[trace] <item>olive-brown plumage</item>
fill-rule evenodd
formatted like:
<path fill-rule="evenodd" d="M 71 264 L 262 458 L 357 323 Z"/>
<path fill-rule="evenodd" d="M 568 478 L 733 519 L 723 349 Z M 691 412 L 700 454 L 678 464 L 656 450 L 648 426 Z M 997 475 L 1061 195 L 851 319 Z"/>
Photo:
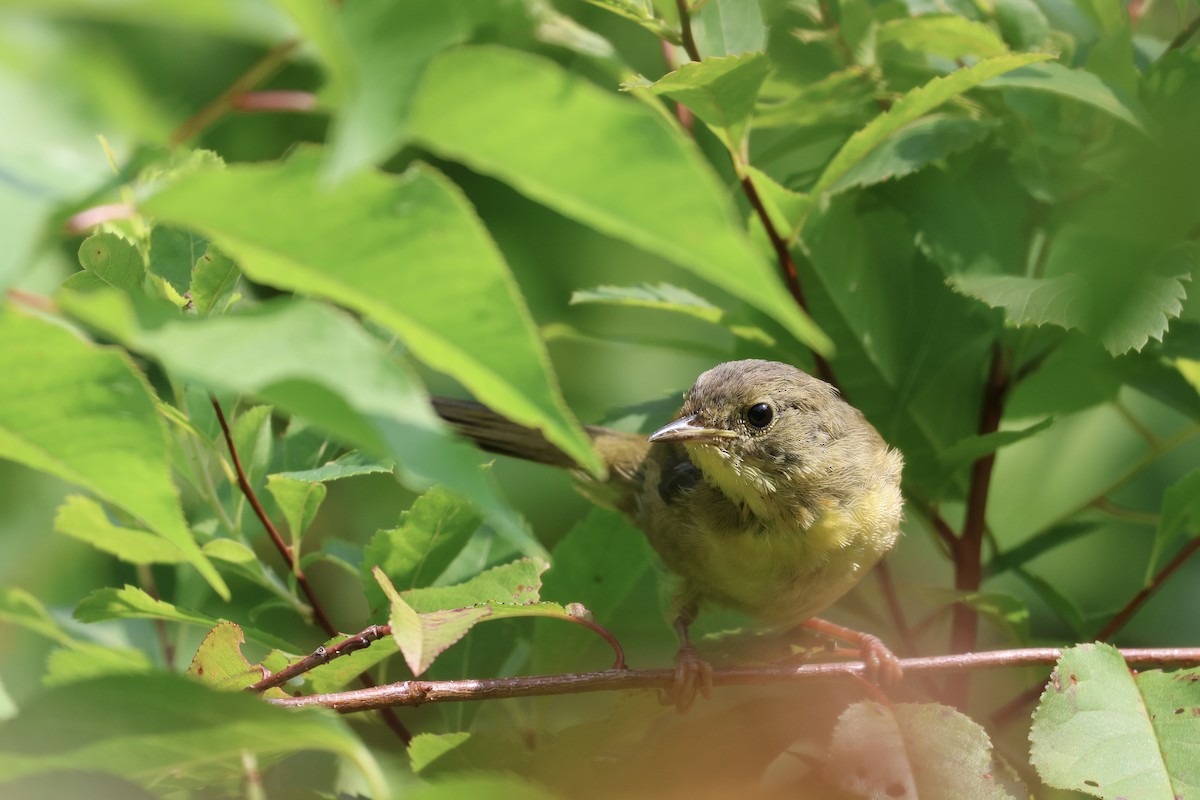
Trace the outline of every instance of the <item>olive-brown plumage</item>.
<path fill-rule="evenodd" d="M 699 376 L 674 420 L 648 437 L 596 427 L 587 428 L 610 473 L 605 483 L 585 485 L 587 493 L 622 511 L 643 531 L 670 570 L 682 578 L 679 606 L 681 636 L 700 605 L 710 601 L 734 607 L 774 626 L 803 624 L 845 594 L 896 543 L 901 517 L 901 455 L 887 445 L 873 427 L 829 385 L 790 365 L 756 359 L 722 363 Z M 486 449 L 564 467 L 574 464 L 538 433 L 512 423 L 475 404 L 435 400 L 438 412 Z M 865 649 L 879 644 L 873 636 L 856 639 Z M 877 661 L 895 661 L 886 651 Z"/>

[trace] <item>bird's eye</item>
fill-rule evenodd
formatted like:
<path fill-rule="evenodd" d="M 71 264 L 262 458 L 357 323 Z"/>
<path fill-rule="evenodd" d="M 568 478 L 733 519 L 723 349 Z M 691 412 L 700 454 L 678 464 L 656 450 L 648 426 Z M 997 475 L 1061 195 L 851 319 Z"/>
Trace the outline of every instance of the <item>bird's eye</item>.
<path fill-rule="evenodd" d="M 748 423 L 755 428 L 760 429 L 764 429 L 771 423 L 773 416 L 772 408 L 766 403 L 757 403 L 749 408 L 746 412 L 746 418 Z"/>

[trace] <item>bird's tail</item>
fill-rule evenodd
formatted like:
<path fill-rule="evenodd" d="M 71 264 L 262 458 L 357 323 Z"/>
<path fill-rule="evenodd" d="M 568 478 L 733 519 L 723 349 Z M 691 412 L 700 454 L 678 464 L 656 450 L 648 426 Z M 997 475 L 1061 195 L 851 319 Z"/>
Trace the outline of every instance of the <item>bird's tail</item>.
<path fill-rule="evenodd" d="M 482 405 L 470 401 L 441 397 L 432 397 L 433 409 L 460 434 L 473 441 L 482 449 L 491 452 L 558 467 L 577 470 L 581 468 L 576 462 L 547 440 L 541 432 L 513 422 Z"/>

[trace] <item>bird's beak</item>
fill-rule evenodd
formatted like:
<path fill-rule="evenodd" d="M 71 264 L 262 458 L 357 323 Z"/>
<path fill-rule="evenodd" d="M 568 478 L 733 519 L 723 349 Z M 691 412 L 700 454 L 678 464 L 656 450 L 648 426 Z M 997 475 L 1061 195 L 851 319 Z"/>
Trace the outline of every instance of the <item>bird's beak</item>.
<path fill-rule="evenodd" d="M 657 430 L 648 437 L 649 442 L 691 442 L 710 443 L 722 439 L 736 437 L 735 433 L 729 430 L 704 427 L 696 423 L 696 415 L 690 415 L 674 421 Z"/>

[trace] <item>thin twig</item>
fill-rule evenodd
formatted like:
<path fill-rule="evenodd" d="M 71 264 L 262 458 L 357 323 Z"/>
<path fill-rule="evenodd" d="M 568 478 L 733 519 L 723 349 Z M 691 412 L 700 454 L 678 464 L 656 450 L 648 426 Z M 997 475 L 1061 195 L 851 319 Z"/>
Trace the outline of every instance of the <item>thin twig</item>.
<path fill-rule="evenodd" d="M 681 35 L 683 47 L 692 61 L 698 62 L 702 60 L 694 36 L 691 24 L 690 10 L 688 6 L 687 0 L 676 0 L 676 5 L 680 19 Z"/>
<path fill-rule="evenodd" d="M 1200 536 L 1190 540 L 1151 580 L 1119 611 L 1111 619 L 1096 635 L 1097 640 L 1106 641 L 1122 629 L 1147 601 L 1165 582 L 1177 570 L 1200 548 Z"/>
<path fill-rule="evenodd" d="M 1168 45 L 1164 53 L 1173 51 L 1182 47 L 1200 28 L 1200 15 L 1197 15 Z"/>
<path fill-rule="evenodd" d="M 253 89 L 279 69 L 290 55 L 300 45 L 300 40 L 292 39 L 275 46 L 206 106 L 181 124 L 170 136 L 168 142 L 172 147 L 186 143 L 228 112 L 234 108 L 234 99 Z"/>
<path fill-rule="evenodd" d="M 232 98 L 230 107 L 243 112 L 288 112 L 305 113 L 317 108 L 317 99 L 315 94 L 305 91 L 276 90 L 272 91 L 245 92 Z"/>
<path fill-rule="evenodd" d="M 281 686 L 296 677 L 310 671 L 339 657 L 367 648 L 375 641 L 391 635 L 391 626 L 372 625 L 357 634 L 348 637 L 334 646 L 328 647 L 322 645 L 307 656 L 247 687 L 246 692 L 262 692 L 275 687 Z"/>
<path fill-rule="evenodd" d="M 286 544 L 260 503 L 243 470 L 230 429 L 216 396 L 209 396 L 217 417 L 233 462 L 239 487 L 280 553 L 288 564 L 311 607 L 315 620 L 330 638 L 339 634 L 333 625 L 303 572 L 299 562 L 298 554 L 293 554 L 292 549 Z M 412 735 L 391 709 L 383 708 L 380 712 L 381 717 L 398 738 L 407 745 L 412 740 Z M 376 683 L 368 674 L 362 673 L 357 678 L 368 690 L 376 688 Z"/>
<path fill-rule="evenodd" d="M 889 566 L 886 560 L 879 563 L 874 570 L 876 576 L 893 624 L 907 654 L 917 653 L 916 645 L 899 599 Z"/>
<path fill-rule="evenodd" d="M 675 681 L 674 669 L 610 670 L 597 672 L 471 680 L 437 681 L 405 681 L 370 689 L 288 698 L 268 698 L 267 702 L 286 707 L 322 706 L 346 713 L 365 711 L 394 706 L 416 706 L 428 703 L 470 701 L 594 692 L 669 689 Z M 905 659 L 900 662 L 905 675 L 1054 664 L 1064 651 L 1060 648 L 1030 648 L 1024 649 Z M 861 676 L 865 668 L 862 662 L 840 662 L 786 667 L 729 668 L 713 670 L 713 684 L 717 686 L 774 684 Z M 1127 662 L 1136 666 L 1186 666 L 1200 664 L 1200 648 L 1163 648 L 1159 649 L 1129 649 L 1120 651 Z"/>
<path fill-rule="evenodd" d="M 955 574 L 955 589 L 961 593 L 977 592 L 983 579 L 982 544 L 986 528 L 986 511 L 995 456 L 994 450 L 978 459 L 973 464 L 962 533 L 954 550 Z M 978 432 L 982 436 L 997 432 L 1002 417 L 1004 398 L 1008 384 L 1006 358 L 1000 343 L 996 342 L 993 346 L 991 363 L 983 394 Z M 954 606 L 951 627 L 951 652 L 968 652 L 975 646 L 978 629 L 978 616 L 974 608 L 962 601 Z M 950 704 L 960 707 L 965 705 L 969 689 L 969 674 L 953 675 L 947 686 L 947 699 Z"/>
<path fill-rule="evenodd" d="M 308 581 L 299 562 L 298 554 L 284 540 L 282 536 L 267 514 L 249 483 L 236 448 L 231 431 L 219 402 L 214 396 L 209 396 L 224 436 L 231 458 L 240 490 L 251 506 L 278 551 L 288 565 L 312 610 L 314 618 L 320 628 L 330 637 L 336 636 L 339 632 L 332 623 Z"/>
<path fill-rule="evenodd" d="M 170 633 L 165 620 L 159 616 L 154 619 L 156 633 L 163 653 L 165 666 L 169 669 L 173 668 L 175 657 L 175 649 L 170 637 Z M 161 597 L 150 564 L 138 564 L 137 571 L 139 582 L 148 595 L 156 601 L 160 601 Z"/>

